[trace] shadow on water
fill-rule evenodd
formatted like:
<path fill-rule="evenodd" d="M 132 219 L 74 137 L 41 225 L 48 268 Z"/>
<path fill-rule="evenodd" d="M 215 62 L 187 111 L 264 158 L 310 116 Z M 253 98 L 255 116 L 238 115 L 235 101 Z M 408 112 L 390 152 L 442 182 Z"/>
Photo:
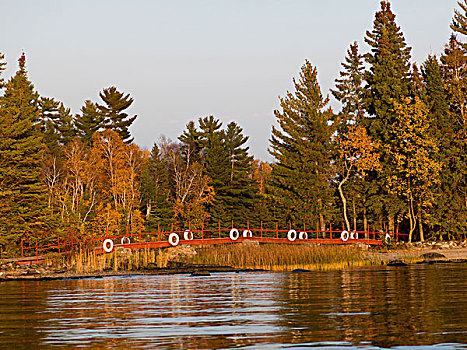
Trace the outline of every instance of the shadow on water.
<path fill-rule="evenodd" d="M 243 348 L 252 349 L 269 349 L 295 347 L 352 348 L 367 349 L 422 345 L 439 349 L 456 348 L 467 349 L 467 264 L 443 264 L 439 265 L 416 265 L 404 267 L 378 267 L 326 272 L 286 273 L 217 273 L 210 276 L 141 276 L 80 280 L 7 282 L 0 284 L 0 348 L 20 349 L 69 347 L 199 349 Z"/>

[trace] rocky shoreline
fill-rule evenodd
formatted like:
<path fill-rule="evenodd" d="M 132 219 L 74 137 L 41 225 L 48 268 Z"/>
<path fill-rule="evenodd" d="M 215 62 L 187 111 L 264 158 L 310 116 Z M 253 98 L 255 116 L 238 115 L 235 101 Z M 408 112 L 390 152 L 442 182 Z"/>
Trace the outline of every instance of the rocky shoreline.
<path fill-rule="evenodd" d="M 114 276 L 189 274 L 196 276 L 206 276 L 218 272 L 249 272 L 260 271 L 256 269 L 244 269 L 227 266 L 208 265 L 188 264 L 173 262 L 166 267 L 159 267 L 151 262 L 145 269 L 127 270 L 116 270 L 109 269 L 104 271 L 83 273 L 77 272 L 72 268 L 68 268 L 64 266 L 45 266 L 32 259 L 26 264 L 19 264 L 11 259 L 0 261 L 0 282 L 8 281 L 49 280 L 72 279 L 99 278 Z M 390 247 L 370 247 L 364 244 L 358 244 L 366 258 L 374 264 L 380 262 L 381 265 L 396 266 L 418 263 L 467 263 L 467 241 L 457 242 L 400 244 Z"/>

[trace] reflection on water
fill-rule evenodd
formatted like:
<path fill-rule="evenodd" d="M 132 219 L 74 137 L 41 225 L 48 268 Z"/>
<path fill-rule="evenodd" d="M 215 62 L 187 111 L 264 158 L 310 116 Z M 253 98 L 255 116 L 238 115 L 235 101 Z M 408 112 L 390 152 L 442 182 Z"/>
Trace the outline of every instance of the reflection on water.
<path fill-rule="evenodd" d="M 322 347 L 332 349 L 348 347 L 367 349 L 421 345 L 438 349 L 467 349 L 467 269 L 465 264 L 444 264 L 440 265 L 417 265 L 406 267 L 381 267 L 329 272 L 303 273 L 225 273 L 202 277 L 193 277 L 186 275 L 117 277 L 98 279 L 27 282 L 7 282 L 0 284 L 0 348 L 24 349 L 67 347 L 198 349 L 238 348 L 257 349 L 274 349 L 284 347 Z"/>

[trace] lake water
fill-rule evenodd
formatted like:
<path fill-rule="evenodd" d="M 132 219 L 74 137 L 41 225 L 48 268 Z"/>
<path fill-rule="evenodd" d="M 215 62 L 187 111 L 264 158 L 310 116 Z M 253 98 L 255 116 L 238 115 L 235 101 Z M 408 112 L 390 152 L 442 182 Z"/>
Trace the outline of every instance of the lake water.
<path fill-rule="evenodd" d="M 250 349 L 281 349 L 318 347 L 328 349 L 375 349 L 386 348 L 409 349 L 467 349 L 467 264 L 434 264 L 402 267 L 386 267 L 382 266 L 329 272 L 293 273 L 216 273 L 206 277 L 192 277 L 188 275 L 108 277 L 100 279 L 4 282 L 0 284 L 0 349 L 82 348 L 213 349 L 237 348 Z"/>

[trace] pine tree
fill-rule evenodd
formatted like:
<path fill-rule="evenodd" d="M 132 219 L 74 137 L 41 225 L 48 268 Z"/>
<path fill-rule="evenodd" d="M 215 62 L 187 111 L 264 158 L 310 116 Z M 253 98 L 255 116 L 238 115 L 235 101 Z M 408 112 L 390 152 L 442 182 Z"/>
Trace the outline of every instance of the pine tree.
<path fill-rule="evenodd" d="M 84 106 L 81 107 L 81 114 L 76 115 L 74 121 L 75 126 L 78 134 L 83 142 L 89 146 L 92 146 L 92 140 L 94 133 L 101 130 L 103 126 L 104 117 L 100 115 L 97 105 L 89 100 L 86 100 Z"/>
<path fill-rule="evenodd" d="M 48 215 L 46 189 L 41 182 L 41 158 L 43 150 L 41 143 L 42 138 L 35 127 L 39 116 L 38 100 L 39 96 L 34 90 L 32 83 L 28 81 L 24 53 L 19 60 L 19 70 L 6 84 L 5 94 L 0 98 L 0 157 L 0 214 L 0 238 L 2 246 L 8 250 L 13 249 L 19 244 L 20 238 L 29 239 L 34 242 L 36 238 L 43 243 L 43 230 L 49 229 L 50 219 Z"/>
<path fill-rule="evenodd" d="M 454 35 L 452 35 L 440 59 L 442 63 L 441 70 L 444 82 L 445 94 L 448 104 L 449 111 L 448 116 L 448 122 L 445 131 L 450 139 L 444 142 L 449 142 L 448 156 L 449 174 L 446 174 L 448 183 L 443 189 L 450 194 L 445 197 L 449 197 L 450 201 L 446 203 L 447 209 L 447 216 L 445 222 L 450 224 L 450 238 L 460 238 L 459 228 L 466 228 L 467 214 L 467 163 L 465 155 L 467 152 L 467 53 L 466 49 L 458 40 Z"/>
<path fill-rule="evenodd" d="M 371 52 L 365 55 L 366 62 L 370 65 L 365 75 L 367 94 L 367 111 L 370 116 L 363 121 L 370 137 L 381 145 L 389 145 L 395 141 L 391 132 L 392 126 L 396 121 L 396 117 L 393 112 L 394 103 L 400 103 L 411 94 L 410 57 L 411 48 L 407 46 L 403 35 L 395 20 L 395 15 L 391 10 L 389 1 L 381 1 L 381 11 L 376 12 L 372 31 L 367 31 L 365 40 L 371 48 Z M 372 202 L 372 210 L 376 216 L 381 230 L 383 226 L 384 217 L 387 217 L 390 232 L 395 231 L 395 215 L 403 213 L 405 207 L 400 198 L 394 194 L 388 193 L 387 188 L 388 180 L 394 170 L 387 153 L 382 147 L 380 160 L 382 168 L 382 172 L 374 173 L 368 179 L 372 188 L 368 189 L 369 193 L 378 193 L 378 200 Z"/>
<path fill-rule="evenodd" d="M 331 141 L 332 128 L 329 124 L 333 117 L 331 109 L 327 107 L 328 98 L 323 98 L 317 79 L 317 70 L 307 60 L 302 67 L 298 80 L 293 79 L 295 89 L 294 93 L 288 92 L 285 98 L 280 99 L 281 111 L 276 110 L 275 115 L 280 128 L 273 127 L 270 142 L 270 154 L 277 160 L 272 169 L 270 188 L 270 193 L 284 212 L 282 219 L 287 219 L 300 223 L 304 221 L 315 225 L 318 219 L 323 231 L 325 227 L 325 221 L 332 218 L 332 190 L 329 183 L 331 175 L 330 167 L 332 154 Z"/>
<path fill-rule="evenodd" d="M 101 115 L 104 119 L 104 126 L 108 129 L 116 131 L 125 143 L 131 143 L 133 139 L 128 129 L 136 119 L 136 115 L 130 117 L 124 111 L 131 106 L 134 100 L 129 94 L 124 95 L 124 93 L 119 92 L 116 87 L 112 87 L 104 89 L 99 95 L 105 104 L 106 105 L 98 105 L 98 109 Z"/>
<path fill-rule="evenodd" d="M 451 23 L 450 28 L 454 31 L 464 35 L 467 35 L 467 0 L 462 0 L 464 1 L 459 1 L 458 4 L 460 6 L 461 10 L 457 10 L 457 8 L 454 12 L 454 17 Z M 465 43 L 464 46 L 465 48 Z"/>
<path fill-rule="evenodd" d="M 239 125 L 234 122 L 230 122 L 227 126 L 224 132 L 224 142 L 229 156 L 230 164 L 230 180 L 228 184 L 228 205 L 231 209 L 232 216 L 232 220 L 244 224 L 246 219 L 254 226 L 259 227 L 260 220 L 267 219 L 255 214 L 254 208 L 260 197 L 256 194 L 257 182 L 252 178 L 253 170 L 253 157 L 248 154 L 248 147 L 244 147 L 249 137 L 243 135 L 243 130 Z"/>
<path fill-rule="evenodd" d="M 169 176 L 166 161 L 162 156 L 156 142 L 153 147 L 148 161 L 143 168 L 142 172 L 141 189 L 142 201 L 141 199 L 142 208 L 142 212 L 146 214 L 146 226 L 150 229 L 156 229 L 160 223 L 165 228 L 173 216 L 173 203 L 170 199 Z"/>
<path fill-rule="evenodd" d="M 336 79 L 336 89 L 331 91 L 336 99 L 342 104 L 342 110 L 335 118 L 334 122 L 337 133 L 336 144 L 340 152 L 340 156 L 335 165 L 339 175 L 334 179 L 337 181 L 343 207 L 344 216 L 348 229 L 350 229 L 346 213 L 347 200 L 344 195 L 342 186 L 346 183 L 346 191 L 350 196 L 353 209 L 353 228 L 357 231 L 357 211 L 361 212 L 363 219 L 363 226 L 365 230 L 368 224 L 367 213 L 369 209 L 368 205 L 377 200 L 374 196 L 370 196 L 368 192 L 369 183 L 364 180 L 363 176 L 359 173 L 351 160 L 345 158 L 350 154 L 356 151 L 358 154 L 362 154 L 362 146 L 373 147 L 366 132 L 360 129 L 359 125 L 361 124 L 365 115 L 366 108 L 365 103 L 364 75 L 365 71 L 363 57 L 359 52 L 357 43 L 355 41 L 350 47 L 342 64 L 343 70 L 339 73 L 340 79 Z M 359 140 L 355 139 L 355 132 L 358 131 L 360 135 L 364 135 L 364 140 Z M 352 140 L 356 141 L 356 147 L 351 148 L 347 140 Z"/>
<path fill-rule="evenodd" d="M 50 98 L 40 97 L 39 104 L 40 112 L 38 125 L 44 134 L 44 142 L 53 153 L 58 154 L 60 146 L 70 143 L 76 134 L 76 130 L 73 123 L 73 118 L 70 109 L 65 107 L 63 103 Z"/>
<path fill-rule="evenodd" d="M 364 68 L 363 56 L 359 54 L 357 42 L 354 42 L 350 47 L 345 58 L 345 62 L 342 63 L 343 70 L 339 74 L 341 79 L 336 79 L 336 89 L 331 91 L 334 96 L 342 105 L 342 111 L 341 116 L 345 119 L 341 124 L 346 124 L 348 118 L 354 123 L 361 120 L 364 116 L 365 110 L 365 91 L 363 83 L 365 69 Z"/>

